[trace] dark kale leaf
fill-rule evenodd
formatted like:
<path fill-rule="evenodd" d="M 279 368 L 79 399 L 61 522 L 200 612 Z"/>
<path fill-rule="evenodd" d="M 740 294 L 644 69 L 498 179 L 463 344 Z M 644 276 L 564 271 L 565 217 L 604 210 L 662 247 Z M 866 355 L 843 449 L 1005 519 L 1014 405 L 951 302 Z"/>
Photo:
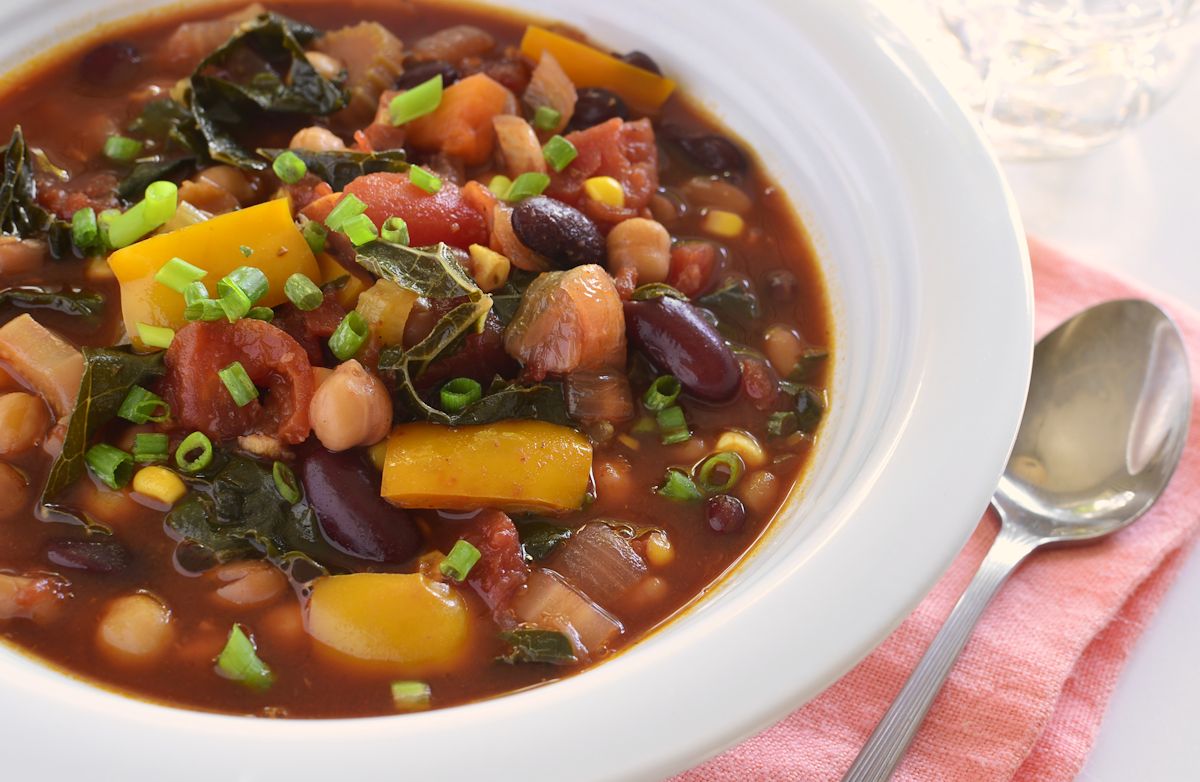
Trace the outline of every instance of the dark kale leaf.
<path fill-rule="evenodd" d="M 724 315 L 732 315 L 748 321 L 757 319 L 761 313 L 759 300 L 749 280 L 738 276 L 730 276 L 725 278 L 715 290 L 697 299 L 696 303 Z"/>
<path fill-rule="evenodd" d="M 307 60 L 299 39 L 316 32 L 275 14 L 267 13 L 241 26 L 229 40 L 205 58 L 197 67 L 190 78 L 189 107 L 212 159 L 252 170 L 264 170 L 268 163 L 240 145 L 235 136 L 236 128 L 266 116 L 303 116 L 331 114 L 346 105 L 347 95 L 340 86 L 320 75 Z"/>
<path fill-rule="evenodd" d="M 8 144 L 3 151 L 3 177 L 0 183 L 0 234 L 22 238 L 46 238 L 51 254 L 56 259 L 72 255 L 71 232 L 70 224 L 60 219 L 37 202 L 37 186 L 33 168 L 33 152 L 27 145 L 20 125 L 14 128 Z"/>
<path fill-rule="evenodd" d="M 24 309 L 48 309 L 75 316 L 86 317 L 97 317 L 104 309 L 105 297 L 101 294 L 74 287 L 50 286 L 20 286 L 0 289 L 0 306 L 9 305 Z"/>
<path fill-rule="evenodd" d="M 499 319 L 502 326 L 507 326 L 514 317 L 526 290 L 540 274 L 536 272 L 531 272 L 513 268 L 505 285 L 490 294 L 493 301 L 493 311 Z"/>
<path fill-rule="evenodd" d="M 129 174 L 119 182 L 116 191 L 117 195 L 126 202 L 136 202 L 143 197 L 146 187 L 153 182 L 168 179 L 177 174 L 184 175 L 196 166 L 197 158 L 189 156 L 170 158 L 154 157 L 136 162 Z"/>
<path fill-rule="evenodd" d="M 385 172 L 402 172 L 408 169 L 405 152 L 401 149 L 372 152 L 362 152 L 349 150 L 324 151 L 269 149 L 259 149 L 257 153 L 272 162 L 280 155 L 289 150 L 305 163 L 308 171 L 329 184 L 334 191 L 341 191 L 353 180 L 366 174 Z"/>
<path fill-rule="evenodd" d="M 166 515 L 165 524 L 181 538 L 183 546 L 199 545 L 210 552 L 217 563 L 260 554 L 286 570 L 303 562 L 309 575 L 325 572 L 321 563 L 336 559 L 337 555 L 321 535 L 314 511 L 304 501 L 293 505 L 281 496 L 275 484 L 271 466 L 240 455 L 218 454 L 209 468 L 189 480 L 190 492 Z"/>
<path fill-rule="evenodd" d="M 577 659 L 567 637 L 560 632 L 533 628 L 519 628 L 508 632 L 501 633 L 501 638 L 510 645 L 510 650 L 498 659 L 509 664 L 524 663 L 545 663 L 561 665 L 575 663 Z"/>
<path fill-rule="evenodd" d="M 787 380 L 794 383 L 801 383 L 810 379 L 816 370 L 825 363 L 829 354 L 828 350 L 821 348 L 808 348 L 803 351 L 799 360 L 794 368 L 787 376 Z"/>
<path fill-rule="evenodd" d="M 531 419 L 567 426 L 572 426 L 561 385 L 548 383 L 525 386 L 517 384 L 500 383 L 493 386 L 486 395 L 450 419 L 454 425 L 469 425 L 484 424 L 502 420 Z"/>
<path fill-rule="evenodd" d="M 147 386 L 165 374 L 162 352 L 140 355 L 123 348 L 83 348 L 84 369 L 77 401 L 69 422 L 62 449 L 52 466 L 41 499 L 41 507 L 51 515 L 57 515 L 92 526 L 100 526 L 82 513 L 55 503 L 61 493 L 83 476 L 86 469 L 84 455 L 95 433 L 114 418 L 129 391 L 134 385 Z"/>
<path fill-rule="evenodd" d="M 372 241 L 356 249 L 356 259 L 361 266 L 376 276 L 389 280 L 423 297 L 434 299 L 451 299 L 466 295 L 476 304 L 486 298 L 471 276 L 458 261 L 452 249 L 444 243 L 426 247 L 410 247 L 382 241 Z"/>
<path fill-rule="evenodd" d="M 517 530 L 525 560 L 529 562 L 544 560 L 560 544 L 570 539 L 575 530 L 538 517 L 523 519 L 514 519 L 514 524 Z"/>

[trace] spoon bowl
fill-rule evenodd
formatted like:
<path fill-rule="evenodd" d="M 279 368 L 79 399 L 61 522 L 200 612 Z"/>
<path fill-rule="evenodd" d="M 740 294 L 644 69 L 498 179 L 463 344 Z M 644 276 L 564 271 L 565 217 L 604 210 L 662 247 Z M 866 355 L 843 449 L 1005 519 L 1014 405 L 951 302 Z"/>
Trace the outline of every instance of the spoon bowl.
<path fill-rule="evenodd" d="M 1174 470 L 1186 441 L 1191 400 L 1187 356 L 1180 334 L 1164 311 L 1144 300 L 1122 300 L 1101 304 L 1074 317 L 1043 338 L 1035 348 L 1032 375 L 1025 411 L 1010 460 L 992 502 L 1004 519 L 1023 527 L 1045 543 L 1079 542 L 1107 535 L 1133 522 L 1157 500 Z"/>
<path fill-rule="evenodd" d="M 991 502 L 1001 519 L 1001 529 L 969 586 L 847 773 L 843 782 L 880 782 L 890 778 L 983 611 L 1013 570 L 1031 553 L 1042 546 L 1091 541 L 1120 530 L 1141 516 L 1160 497 L 1177 465 L 1185 445 L 1191 409 L 1191 382 L 1183 339 L 1171 319 L 1157 306 L 1142 300 L 1118 300 L 1094 306 L 1059 326 L 1036 345 L 1026 407 L 1010 459 Z"/>

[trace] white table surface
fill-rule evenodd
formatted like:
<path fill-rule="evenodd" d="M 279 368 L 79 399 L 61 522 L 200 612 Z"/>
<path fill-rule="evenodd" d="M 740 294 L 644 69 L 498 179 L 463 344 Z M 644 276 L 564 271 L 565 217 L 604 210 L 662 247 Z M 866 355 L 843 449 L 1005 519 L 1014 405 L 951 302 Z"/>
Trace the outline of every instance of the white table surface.
<path fill-rule="evenodd" d="M 1004 165 L 1028 232 L 1084 261 L 1112 270 L 1173 296 L 1200 311 L 1200 70 L 1197 66 L 1175 97 L 1146 123 L 1113 144 L 1084 157 L 1062 161 Z M 1089 782 L 1167 782 L 1200 780 L 1200 625 L 1196 610 L 1200 595 L 1200 550 L 1194 550 L 1121 674 L 1093 750 L 1078 780 Z"/>

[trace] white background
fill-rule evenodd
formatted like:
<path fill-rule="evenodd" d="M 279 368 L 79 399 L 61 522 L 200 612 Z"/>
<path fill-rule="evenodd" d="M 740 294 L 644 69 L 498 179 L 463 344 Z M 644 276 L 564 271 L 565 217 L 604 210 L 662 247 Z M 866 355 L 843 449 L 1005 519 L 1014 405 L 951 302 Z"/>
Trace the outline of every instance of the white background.
<path fill-rule="evenodd" d="M 1200 70 L 1197 66 L 1174 99 L 1143 125 L 1113 144 L 1080 158 L 1054 162 L 1007 164 L 1005 168 L 1028 232 L 1078 259 L 1114 271 L 1170 295 L 1200 311 Z M 1121 675 L 1090 758 L 1079 778 L 1082 782 L 1169 782 L 1200 779 L 1200 551 L 1192 551 L 1181 575 L 1170 591 Z"/>

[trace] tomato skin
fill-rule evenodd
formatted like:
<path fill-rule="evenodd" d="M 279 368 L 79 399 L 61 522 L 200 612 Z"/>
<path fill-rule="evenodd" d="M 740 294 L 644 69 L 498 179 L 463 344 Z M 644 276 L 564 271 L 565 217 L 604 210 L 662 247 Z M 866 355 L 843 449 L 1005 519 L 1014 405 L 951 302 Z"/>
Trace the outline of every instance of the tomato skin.
<path fill-rule="evenodd" d="M 528 578 L 529 568 L 523 557 L 517 530 L 508 516 L 499 510 L 485 509 L 474 518 L 462 537 L 476 547 L 481 553 L 481 558 L 471 570 L 468 581 L 498 617 L 509 614 L 511 601 Z"/>
<path fill-rule="evenodd" d="M 218 441 L 253 433 L 272 435 L 289 444 L 299 444 L 307 438 L 311 429 L 308 410 L 314 390 L 312 366 L 304 349 L 290 336 L 275 326 L 254 319 L 243 319 L 231 324 L 224 322 L 192 322 L 177 333 L 165 357 L 167 372 L 163 386 L 163 396 L 171 407 L 175 422 L 182 428 L 201 431 Z M 255 386 L 267 389 L 267 393 L 241 407 L 236 405 L 217 372 L 235 361 L 240 362 Z"/>
<path fill-rule="evenodd" d="M 653 128 L 648 119 L 626 122 L 617 117 L 592 127 L 565 136 L 576 148 L 578 155 L 561 173 L 554 174 L 546 194 L 578 208 L 602 226 L 610 227 L 623 220 L 639 215 L 658 188 L 658 157 Z M 621 209 L 589 199 L 584 192 L 584 183 L 589 177 L 608 176 L 620 182 L 625 194 L 625 205 Z"/>
<path fill-rule="evenodd" d="M 411 246 L 425 246 L 442 242 L 465 250 L 472 244 L 488 244 L 488 231 L 484 216 L 469 205 L 456 185 L 444 180 L 438 193 L 430 194 L 411 183 L 407 174 L 382 172 L 361 176 L 349 183 L 344 191 L 361 199 L 367 206 L 367 214 L 379 228 L 389 216 L 402 217 L 407 222 Z"/>

